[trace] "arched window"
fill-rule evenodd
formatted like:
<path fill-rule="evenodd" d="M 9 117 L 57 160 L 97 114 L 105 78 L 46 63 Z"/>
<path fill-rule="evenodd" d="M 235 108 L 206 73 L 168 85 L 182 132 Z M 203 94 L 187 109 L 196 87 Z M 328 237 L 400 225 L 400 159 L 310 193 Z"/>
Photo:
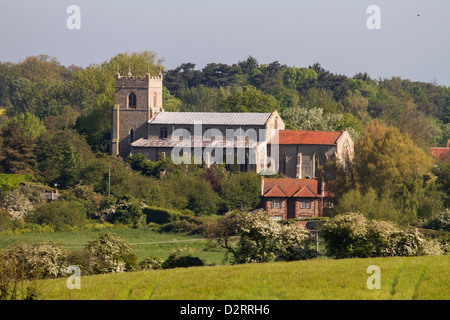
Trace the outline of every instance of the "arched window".
<path fill-rule="evenodd" d="M 137 104 L 136 103 L 136 94 L 133 92 L 131 92 L 128 97 L 128 107 L 131 108 L 136 108 Z"/>
<path fill-rule="evenodd" d="M 324 168 L 325 163 L 327 159 L 324 153 L 320 151 L 319 151 L 314 154 L 314 177 L 316 178 L 320 178 L 321 176 L 321 172 Z"/>

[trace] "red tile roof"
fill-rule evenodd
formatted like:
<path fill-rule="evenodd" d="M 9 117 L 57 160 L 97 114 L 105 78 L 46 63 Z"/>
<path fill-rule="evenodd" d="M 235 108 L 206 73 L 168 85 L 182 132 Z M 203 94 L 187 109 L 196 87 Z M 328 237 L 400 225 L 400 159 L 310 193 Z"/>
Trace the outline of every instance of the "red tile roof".
<path fill-rule="evenodd" d="M 320 145 L 335 145 L 337 140 L 341 135 L 343 131 L 317 131 L 295 130 L 279 130 L 278 133 L 279 144 L 297 144 Z"/>
<path fill-rule="evenodd" d="M 313 197 L 319 197 L 319 195 L 312 191 L 308 186 L 305 186 L 303 187 L 291 196 L 296 197 L 310 198 Z"/>
<path fill-rule="evenodd" d="M 264 194 L 267 197 L 289 197 L 287 193 L 280 188 L 279 185 L 276 185 L 273 187 Z"/>
<path fill-rule="evenodd" d="M 266 197 L 293 197 L 291 196 L 300 197 L 318 197 L 320 193 L 318 181 L 314 179 L 303 179 L 283 178 L 278 179 L 263 179 L 262 195 Z"/>
<path fill-rule="evenodd" d="M 447 142 L 447 147 L 434 147 L 430 148 L 430 154 L 434 157 L 439 161 L 450 161 L 450 139 L 448 139 Z"/>

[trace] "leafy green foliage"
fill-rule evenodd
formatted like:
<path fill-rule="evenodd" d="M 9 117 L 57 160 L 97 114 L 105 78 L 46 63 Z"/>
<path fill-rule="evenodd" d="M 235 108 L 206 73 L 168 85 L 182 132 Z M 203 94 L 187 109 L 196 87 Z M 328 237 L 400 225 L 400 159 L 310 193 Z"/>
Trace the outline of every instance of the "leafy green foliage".
<path fill-rule="evenodd" d="M 32 177 L 31 175 L 15 174 L 0 174 L 0 190 L 5 191 L 11 191 L 17 189 L 22 182 L 26 181 L 30 181 Z"/>
<path fill-rule="evenodd" d="M 104 233 L 96 238 L 91 240 L 87 243 L 85 248 L 86 252 L 90 254 L 90 267 L 93 268 L 94 273 L 107 273 L 112 272 L 116 273 L 120 272 L 136 270 L 138 266 L 137 257 L 130 245 L 127 241 L 111 233 Z"/>
<path fill-rule="evenodd" d="M 338 258 L 350 258 L 357 257 L 361 258 L 387 256 L 408 256 L 441 254 L 441 250 L 438 244 L 431 240 L 426 240 L 425 237 L 416 230 L 408 232 L 398 228 L 393 224 L 388 222 L 366 219 L 363 215 L 354 213 L 348 213 L 339 215 L 330 220 L 321 227 L 321 235 L 324 240 L 328 255 Z"/>
<path fill-rule="evenodd" d="M 62 230 L 66 227 L 69 226 L 73 227 L 80 226 L 85 222 L 86 218 L 86 213 L 83 208 L 79 202 L 75 201 L 58 200 L 43 204 L 37 208 L 35 212 L 32 216 L 27 218 L 28 221 L 33 222 L 39 224 L 44 224 L 49 225 L 55 228 L 55 230 Z"/>
<path fill-rule="evenodd" d="M 244 87 L 243 93 L 236 93 L 232 95 L 226 99 L 221 103 L 222 108 L 227 112 L 265 112 L 269 113 L 280 108 L 277 100 L 272 96 L 261 91 L 251 86 Z"/>
<path fill-rule="evenodd" d="M 258 210 L 253 212 L 236 210 L 228 213 L 224 216 L 214 225 L 210 227 L 208 236 L 215 241 L 229 253 L 233 255 L 231 262 L 237 264 L 255 262 L 265 262 L 277 260 L 290 261 L 295 260 L 312 258 L 314 254 L 310 247 L 311 243 L 309 233 L 306 229 L 296 227 L 293 225 L 284 225 L 270 219 L 264 210 Z M 232 240 L 237 236 L 238 240 Z"/>

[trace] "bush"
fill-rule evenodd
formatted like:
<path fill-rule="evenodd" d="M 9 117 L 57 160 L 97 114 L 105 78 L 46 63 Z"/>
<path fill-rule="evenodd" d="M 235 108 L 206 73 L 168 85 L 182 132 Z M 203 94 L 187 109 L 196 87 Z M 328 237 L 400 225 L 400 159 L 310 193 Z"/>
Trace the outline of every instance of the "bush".
<path fill-rule="evenodd" d="M 164 260 L 161 258 L 160 258 L 153 256 L 149 256 L 139 263 L 139 265 L 141 270 L 149 270 L 162 269 L 163 264 Z"/>
<path fill-rule="evenodd" d="M 39 224 L 44 224 L 52 226 L 57 230 L 63 230 L 67 226 L 74 227 L 78 227 L 82 225 L 86 220 L 86 213 L 83 209 L 82 205 L 78 201 L 74 201 L 56 200 L 58 201 L 49 202 L 42 205 L 37 208 L 33 216 L 27 219 L 29 222 L 33 222 Z"/>
<path fill-rule="evenodd" d="M 434 218 L 429 219 L 425 222 L 423 223 L 422 227 L 435 230 L 439 230 L 450 231 L 450 209 L 447 209 L 447 210 L 441 213 L 441 214 Z"/>
<path fill-rule="evenodd" d="M 147 217 L 146 219 L 147 223 L 151 223 L 164 224 L 175 221 L 179 220 L 179 217 L 181 213 L 175 210 L 162 208 L 153 206 L 149 206 L 145 208 L 144 207 L 143 212 Z"/>
<path fill-rule="evenodd" d="M 200 258 L 189 255 L 185 256 L 181 256 L 177 253 L 173 253 L 162 264 L 162 268 L 165 269 L 176 268 L 185 267 L 200 266 L 204 266 L 204 262 Z"/>
<path fill-rule="evenodd" d="M 258 210 L 253 212 L 243 211 L 233 211 L 228 213 L 220 219 L 216 224 L 212 224 L 208 230 L 208 237 L 217 241 L 218 245 L 224 248 L 233 255 L 232 263 L 266 262 L 275 260 L 288 261 L 311 258 L 314 254 L 310 247 L 311 243 L 311 239 L 307 230 L 290 224 L 282 224 L 272 220 L 268 217 L 264 210 Z M 237 236 L 237 240 L 232 239 Z"/>
<path fill-rule="evenodd" d="M 11 248 L 2 258 L 2 260 L 9 261 L 13 264 L 17 270 L 21 270 L 21 273 L 25 280 L 30 280 L 37 279 L 58 277 L 66 274 L 67 265 L 66 260 L 68 255 L 62 245 L 57 244 L 50 242 L 33 242 L 35 243 L 19 244 Z"/>
<path fill-rule="evenodd" d="M 123 197 L 117 202 L 115 211 L 112 216 L 111 222 L 117 222 L 122 223 L 128 225 L 132 225 L 135 227 L 139 226 L 143 219 L 144 218 L 141 206 L 137 202 L 136 200 L 131 197 Z"/>
<path fill-rule="evenodd" d="M 85 250 L 92 255 L 87 257 L 90 259 L 89 264 L 93 271 L 93 273 L 106 273 L 113 272 L 115 273 L 127 271 L 133 271 L 138 269 L 137 255 L 133 251 L 129 243 L 125 240 L 111 233 L 105 233 L 88 242 Z"/>
<path fill-rule="evenodd" d="M 12 226 L 11 216 L 10 215 L 7 211 L 0 208 L 0 233 L 6 232 L 10 230 Z"/>
<path fill-rule="evenodd" d="M 416 230 L 407 232 L 397 228 L 394 224 L 385 221 L 369 220 L 365 218 L 362 214 L 351 213 L 339 215 L 330 220 L 323 225 L 320 230 L 327 250 L 327 255 L 339 258 L 350 258 L 357 257 L 361 258 L 372 257 L 403 256 L 409 256 L 435 254 L 441 254 L 442 252 L 437 243 L 431 240 L 424 239 L 426 238 Z"/>
<path fill-rule="evenodd" d="M 28 174 L 0 174 L 0 190 L 5 191 L 11 191 L 17 189 L 22 182 L 26 181 L 30 181 L 32 178 L 32 176 Z"/>
<path fill-rule="evenodd" d="M 260 202 L 260 190 L 261 180 L 260 175 L 254 172 L 247 172 L 243 173 L 233 173 L 221 180 L 219 193 L 222 200 L 222 211 L 227 212 L 233 210 L 246 209 L 250 210 L 258 206 Z"/>

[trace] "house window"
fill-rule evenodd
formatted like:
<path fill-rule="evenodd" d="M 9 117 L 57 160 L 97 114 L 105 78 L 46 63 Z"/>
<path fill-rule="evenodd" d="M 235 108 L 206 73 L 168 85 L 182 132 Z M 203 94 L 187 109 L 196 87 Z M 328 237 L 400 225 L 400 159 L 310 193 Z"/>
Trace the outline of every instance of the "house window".
<path fill-rule="evenodd" d="M 303 209 L 309 209 L 311 206 L 311 201 L 309 200 L 300 200 L 302 210 Z"/>
<path fill-rule="evenodd" d="M 280 209 L 281 207 L 281 199 L 276 199 L 272 200 L 272 209 Z"/>
<path fill-rule="evenodd" d="M 283 217 L 279 215 L 274 215 L 276 216 L 271 216 L 271 219 L 275 221 L 279 221 L 283 220 Z"/>
<path fill-rule="evenodd" d="M 134 142 L 134 131 L 132 128 L 130 131 L 130 138 L 131 142 Z"/>
<path fill-rule="evenodd" d="M 162 127 L 161 129 L 160 127 L 160 139 L 166 139 L 167 137 L 167 129 L 166 127 Z"/>
<path fill-rule="evenodd" d="M 133 92 L 131 92 L 128 97 L 128 107 L 131 108 L 136 108 L 136 94 Z"/>

